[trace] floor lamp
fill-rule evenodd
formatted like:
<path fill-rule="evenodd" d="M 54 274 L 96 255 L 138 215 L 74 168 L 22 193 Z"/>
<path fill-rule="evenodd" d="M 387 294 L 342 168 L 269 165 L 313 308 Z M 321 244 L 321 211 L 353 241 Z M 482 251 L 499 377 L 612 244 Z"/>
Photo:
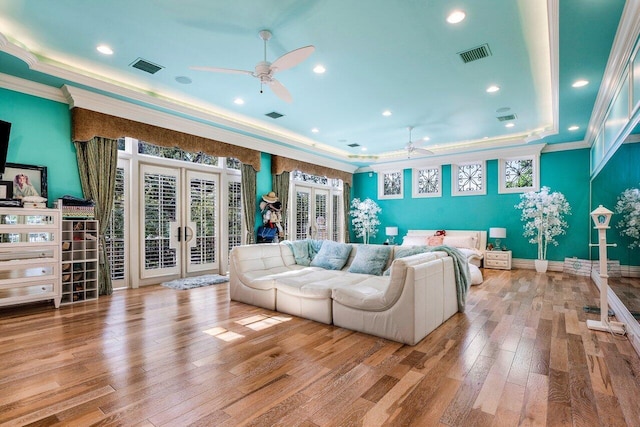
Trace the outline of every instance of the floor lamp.
<path fill-rule="evenodd" d="M 606 230 L 610 228 L 609 225 L 613 212 L 600 205 L 590 215 L 598 232 L 598 244 L 590 244 L 590 246 L 599 246 L 599 263 L 601 284 L 600 285 L 600 321 L 591 320 L 587 320 L 586 324 L 589 329 L 600 331 L 610 332 L 618 334 L 625 334 L 625 326 L 622 322 L 608 321 L 608 285 L 607 262 L 607 246 L 616 246 L 616 244 L 607 244 Z"/>

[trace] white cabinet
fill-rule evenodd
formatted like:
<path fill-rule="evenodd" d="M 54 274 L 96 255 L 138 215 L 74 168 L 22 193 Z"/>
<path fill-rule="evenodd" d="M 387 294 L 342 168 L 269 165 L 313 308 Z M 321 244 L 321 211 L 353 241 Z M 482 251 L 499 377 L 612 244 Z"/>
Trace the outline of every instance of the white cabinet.
<path fill-rule="evenodd" d="M 512 261 L 512 251 L 486 251 L 484 258 L 484 268 L 497 269 L 501 269 L 510 270 Z"/>
<path fill-rule="evenodd" d="M 53 300 L 56 308 L 60 306 L 61 298 L 60 265 L 61 223 L 61 211 L 56 209 L 0 208 L 0 306 L 45 300 Z"/>
<path fill-rule="evenodd" d="M 99 291 L 98 284 L 98 220 L 73 219 L 73 220 L 62 220 L 62 304 L 66 304 L 97 299 Z"/>

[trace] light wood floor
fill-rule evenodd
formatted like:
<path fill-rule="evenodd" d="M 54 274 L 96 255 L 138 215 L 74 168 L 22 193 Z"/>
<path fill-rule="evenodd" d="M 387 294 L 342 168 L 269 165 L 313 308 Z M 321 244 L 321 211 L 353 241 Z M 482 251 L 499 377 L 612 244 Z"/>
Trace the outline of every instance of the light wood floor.
<path fill-rule="evenodd" d="M 584 305 L 599 302 L 595 288 L 587 279 L 555 273 L 540 274 L 527 270 L 499 271 L 485 270 L 486 283 L 471 290 L 466 313 L 456 315 L 414 347 L 229 301 L 227 284 L 179 292 L 159 286 L 116 292 L 113 296 L 56 310 L 46 304 L 0 309 L 0 425 L 48 425 L 233 426 L 237 425 L 282 426 L 366 425 L 464 426 L 571 425 L 577 426 L 640 425 L 640 360 L 626 340 L 586 329 L 585 320 Z"/>

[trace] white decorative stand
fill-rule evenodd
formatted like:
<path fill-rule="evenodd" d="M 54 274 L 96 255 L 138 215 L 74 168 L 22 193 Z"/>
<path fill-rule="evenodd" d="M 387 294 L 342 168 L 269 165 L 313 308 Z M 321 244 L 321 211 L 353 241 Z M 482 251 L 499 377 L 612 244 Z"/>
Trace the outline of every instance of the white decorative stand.
<path fill-rule="evenodd" d="M 600 311 L 601 321 L 587 320 L 586 323 L 588 328 L 593 330 L 609 332 L 624 335 L 626 332 L 624 323 L 612 321 L 608 320 L 608 285 L 607 262 L 607 246 L 616 246 L 616 244 L 607 244 L 606 235 L 606 230 L 610 228 L 609 223 L 613 212 L 600 205 L 590 215 L 595 225 L 594 228 L 598 230 L 598 244 L 590 244 L 590 246 L 599 246 L 599 259 L 601 284 L 600 289 Z"/>

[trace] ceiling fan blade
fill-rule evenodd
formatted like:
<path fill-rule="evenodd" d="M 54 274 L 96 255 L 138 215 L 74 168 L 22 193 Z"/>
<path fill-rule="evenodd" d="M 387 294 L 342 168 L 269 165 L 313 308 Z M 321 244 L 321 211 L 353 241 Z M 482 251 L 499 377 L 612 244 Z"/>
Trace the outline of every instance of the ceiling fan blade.
<path fill-rule="evenodd" d="M 315 48 L 312 44 L 311 46 L 302 47 L 289 52 L 281 56 L 274 61 L 271 65 L 271 67 L 274 73 L 280 71 L 288 69 L 293 67 L 297 65 L 305 60 L 314 52 Z"/>
<path fill-rule="evenodd" d="M 424 148 L 414 147 L 413 150 L 415 152 L 421 153 L 429 155 L 431 155 L 436 154 L 432 151 Z"/>
<path fill-rule="evenodd" d="M 202 71 L 215 72 L 235 74 L 240 74 L 253 75 L 252 71 L 233 69 L 215 67 L 199 66 L 195 66 L 193 67 L 189 67 L 190 69 L 195 70 Z"/>
<path fill-rule="evenodd" d="M 288 103 L 292 103 L 293 99 L 288 89 L 277 80 L 273 78 L 269 84 L 269 85 L 274 94 L 284 101 Z"/>

